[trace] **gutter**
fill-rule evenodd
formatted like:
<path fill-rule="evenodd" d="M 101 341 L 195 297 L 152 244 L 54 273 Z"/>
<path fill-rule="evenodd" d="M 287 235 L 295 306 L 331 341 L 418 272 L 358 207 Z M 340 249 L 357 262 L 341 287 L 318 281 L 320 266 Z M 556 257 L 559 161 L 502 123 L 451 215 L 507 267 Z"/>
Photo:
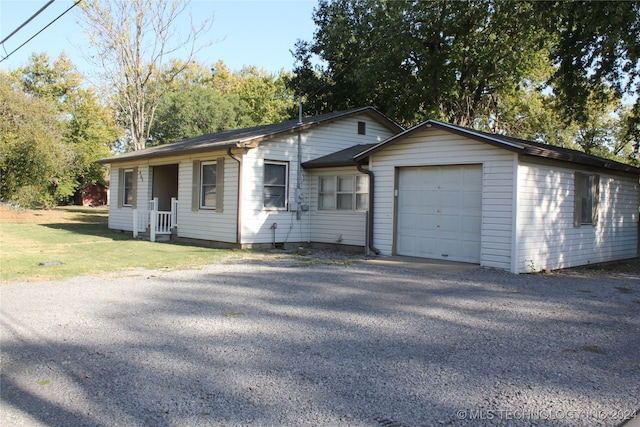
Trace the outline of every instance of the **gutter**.
<path fill-rule="evenodd" d="M 241 193 L 242 185 L 242 159 L 231 152 L 232 147 L 227 147 L 227 153 L 229 157 L 238 162 L 238 181 L 237 204 L 237 210 L 236 243 L 241 247 L 241 239 L 242 221 L 241 223 L 242 213 Z"/>
<path fill-rule="evenodd" d="M 376 248 L 373 244 L 373 240 L 374 218 L 374 194 L 375 184 L 374 173 L 368 169 L 364 169 L 360 163 L 357 163 L 357 168 L 359 172 L 369 175 L 369 195 L 368 218 L 368 231 L 367 229 L 368 237 L 368 246 L 370 251 L 377 255 L 380 255 L 380 250 Z"/>

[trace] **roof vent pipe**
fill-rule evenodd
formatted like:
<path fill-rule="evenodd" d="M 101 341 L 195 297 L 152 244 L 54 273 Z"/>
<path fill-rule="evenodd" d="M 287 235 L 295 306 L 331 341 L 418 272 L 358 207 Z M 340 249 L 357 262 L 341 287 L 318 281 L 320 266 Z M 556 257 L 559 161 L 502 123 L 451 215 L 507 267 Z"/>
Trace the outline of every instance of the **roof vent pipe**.
<path fill-rule="evenodd" d="M 303 123 L 303 115 L 302 117 L 303 112 L 302 97 L 302 93 L 300 93 L 299 98 L 299 116 L 298 125 L 302 125 Z"/>
<path fill-rule="evenodd" d="M 369 189 L 368 224 L 368 231 L 367 229 L 368 237 L 368 242 L 369 250 L 375 254 L 379 256 L 380 252 L 373 244 L 373 240 L 374 216 L 374 192 L 375 186 L 374 175 L 372 171 L 363 168 L 361 164 L 356 165 L 359 172 L 369 175 Z"/>

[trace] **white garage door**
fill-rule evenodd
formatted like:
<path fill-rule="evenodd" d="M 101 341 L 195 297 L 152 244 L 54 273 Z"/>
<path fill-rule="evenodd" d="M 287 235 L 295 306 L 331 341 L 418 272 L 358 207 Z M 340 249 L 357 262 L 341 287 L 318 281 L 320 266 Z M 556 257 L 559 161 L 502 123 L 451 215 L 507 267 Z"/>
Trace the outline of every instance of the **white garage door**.
<path fill-rule="evenodd" d="M 396 239 L 396 254 L 401 255 L 476 263 L 480 262 L 481 217 L 482 203 L 482 165 L 469 165 L 461 166 L 457 165 L 401 168 L 398 175 L 398 199 Z"/>

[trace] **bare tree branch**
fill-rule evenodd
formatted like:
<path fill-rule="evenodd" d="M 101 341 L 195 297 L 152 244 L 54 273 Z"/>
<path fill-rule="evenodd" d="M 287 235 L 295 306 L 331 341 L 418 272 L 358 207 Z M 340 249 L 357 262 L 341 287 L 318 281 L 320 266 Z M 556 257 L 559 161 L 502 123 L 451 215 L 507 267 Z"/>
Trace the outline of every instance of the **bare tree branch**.
<path fill-rule="evenodd" d="M 190 14 L 188 31 L 184 35 L 178 32 L 179 18 L 187 11 L 190 0 L 87 0 L 83 7 L 87 32 L 98 59 L 92 61 L 102 68 L 102 77 L 109 81 L 122 123 L 129 131 L 132 150 L 145 149 L 158 103 L 173 81 L 195 58 L 197 53 L 213 42 L 198 43 L 212 27 L 214 14 L 195 25 Z M 180 53 L 184 66 L 172 69 L 169 56 Z"/>

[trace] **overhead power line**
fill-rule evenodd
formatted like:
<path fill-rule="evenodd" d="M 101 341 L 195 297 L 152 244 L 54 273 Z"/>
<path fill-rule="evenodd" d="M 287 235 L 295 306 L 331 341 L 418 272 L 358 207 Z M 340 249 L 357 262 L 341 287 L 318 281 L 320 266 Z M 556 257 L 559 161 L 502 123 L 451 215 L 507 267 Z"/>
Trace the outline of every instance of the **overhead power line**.
<path fill-rule="evenodd" d="M 74 7 L 84 0 L 77 0 L 74 4 L 67 9 L 50 22 L 40 30 L 19 46 L 0 60 L 2 62 L 9 58 L 11 55 L 20 49 L 47 28 L 68 12 Z M 24 26 L 26 24 L 26 23 L 22 25 Z"/>
<path fill-rule="evenodd" d="M 10 38 L 26 25 L 43 11 L 55 1 L 56 0 L 51 0 L 41 8 L 27 20 L 16 29 L 10 34 L 1 41 L 0 40 L 0 44 L 2 44 Z"/>

